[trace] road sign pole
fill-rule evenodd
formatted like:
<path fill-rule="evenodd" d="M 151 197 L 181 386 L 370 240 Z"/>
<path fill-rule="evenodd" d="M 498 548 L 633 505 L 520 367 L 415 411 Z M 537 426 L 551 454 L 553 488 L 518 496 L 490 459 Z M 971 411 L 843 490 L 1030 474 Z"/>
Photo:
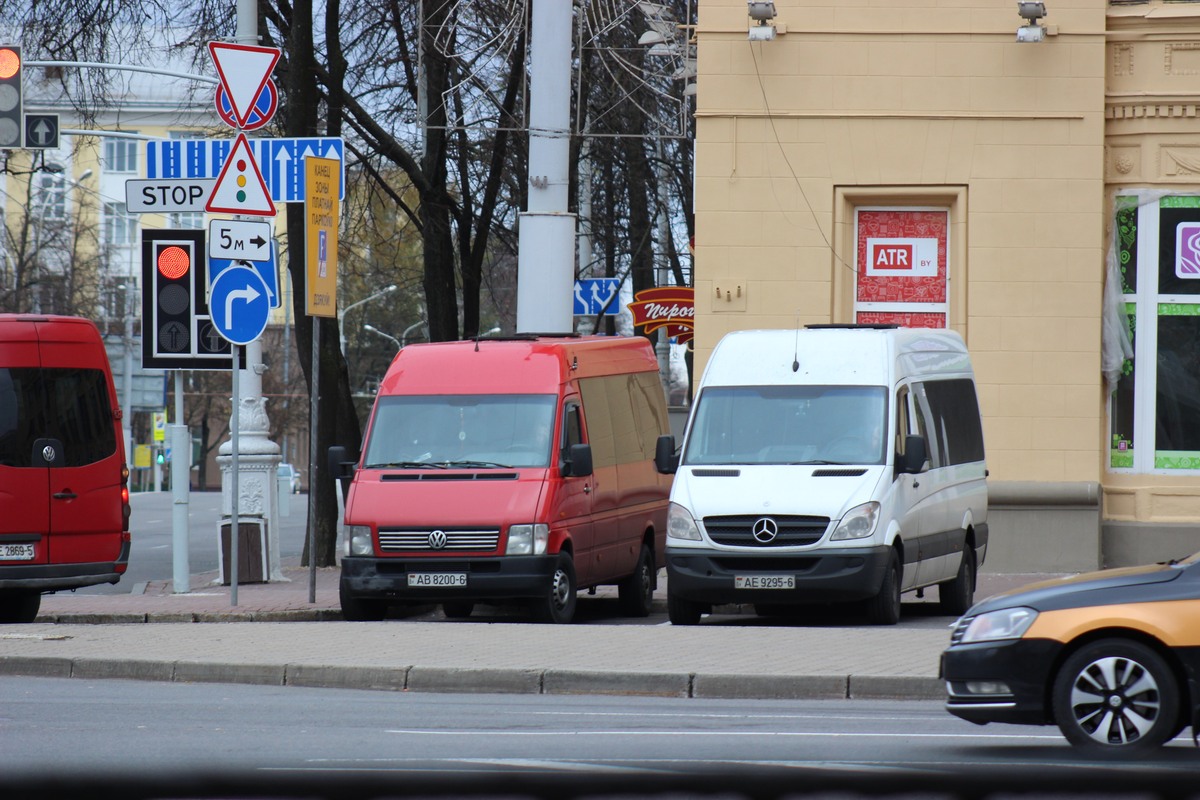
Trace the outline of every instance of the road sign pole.
<path fill-rule="evenodd" d="M 231 606 L 238 606 L 238 543 L 240 531 L 239 510 L 239 490 L 238 475 L 240 398 L 239 391 L 239 365 L 240 345 L 232 344 L 232 379 L 231 448 L 231 464 L 230 479 L 231 501 L 230 548 L 229 562 L 231 593 Z"/>
<path fill-rule="evenodd" d="M 186 593 L 190 591 L 190 582 L 188 540 L 189 536 L 188 521 L 190 483 L 190 461 L 191 451 L 189 430 L 184 421 L 183 384 L 183 371 L 174 370 L 174 423 L 171 427 L 172 456 L 170 466 L 172 500 L 172 519 L 173 592 Z"/>

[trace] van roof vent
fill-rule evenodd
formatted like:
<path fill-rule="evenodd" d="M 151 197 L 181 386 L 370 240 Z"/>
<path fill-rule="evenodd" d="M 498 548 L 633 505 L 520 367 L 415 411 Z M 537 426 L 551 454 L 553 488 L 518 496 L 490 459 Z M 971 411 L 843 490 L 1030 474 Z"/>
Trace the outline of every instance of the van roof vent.
<path fill-rule="evenodd" d="M 698 468 L 692 470 L 692 475 L 699 477 L 736 477 L 740 476 L 740 470 L 736 469 L 706 469 Z"/>
<path fill-rule="evenodd" d="M 830 329 L 845 329 L 876 330 L 897 329 L 903 327 L 895 323 L 822 323 L 820 324 L 807 324 L 804 328 L 813 330 Z"/>
<path fill-rule="evenodd" d="M 483 472 L 479 473 L 465 472 L 422 472 L 420 473 L 387 473 L 381 476 L 380 480 L 385 482 L 392 481 L 493 481 L 518 480 L 519 476 L 516 472 Z"/>

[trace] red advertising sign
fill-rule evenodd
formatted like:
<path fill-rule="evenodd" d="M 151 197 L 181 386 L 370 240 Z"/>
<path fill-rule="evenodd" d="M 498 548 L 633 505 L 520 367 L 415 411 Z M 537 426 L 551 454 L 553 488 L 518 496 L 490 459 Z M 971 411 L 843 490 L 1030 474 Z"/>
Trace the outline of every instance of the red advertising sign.
<path fill-rule="evenodd" d="M 665 327 L 667 336 L 676 338 L 678 343 L 684 343 L 691 340 L 694 334 L 694 289 L 690 287 L 667 286 L 649 289 L 638 292 L 634 297 L 634 302 L 627 305 L 632 314 L 635 328 L 644 328 L 644 333 L 648 334 Z"/>
<path fill-rule="evenodd" d="M 948 249 L 949 213 L 946 209 L 882 208 L 858 210 L 856 220 L 856 270 L 855 301 L 856 321 L 863 323 L 895 323 L 911 327 L 946 327 L 948 319 Z"/>

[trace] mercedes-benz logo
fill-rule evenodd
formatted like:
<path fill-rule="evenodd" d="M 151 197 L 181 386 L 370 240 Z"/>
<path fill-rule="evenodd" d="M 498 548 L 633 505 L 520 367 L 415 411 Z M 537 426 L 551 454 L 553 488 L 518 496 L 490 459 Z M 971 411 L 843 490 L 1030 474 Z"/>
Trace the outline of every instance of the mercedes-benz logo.
<path fill-rule="evenodd" d="M 778 524 L 771 518 L 767 517 L 763 517 L 754 522 L 751 529 L 752 534 L 757 541 L 761 543 L 768 543 L 774 540 L 778 534 Z"/>
<path fill-rule="evenodd" d="M 447 536 L 445 532 L 441 530 L 434 530 L 429 534 L 428 539 L 429 547 L 434 550 L 440 550 L 445 548 L 447 543 Z"/>

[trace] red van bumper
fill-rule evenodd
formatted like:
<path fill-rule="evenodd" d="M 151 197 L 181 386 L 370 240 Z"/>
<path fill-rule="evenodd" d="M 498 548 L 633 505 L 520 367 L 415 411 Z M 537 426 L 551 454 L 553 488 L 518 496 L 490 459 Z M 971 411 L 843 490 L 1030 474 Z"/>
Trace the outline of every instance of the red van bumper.
<path fill-rule="evenodd" d="M 443 602 L 530 599 L 543 596 L 547 592 L 557 561 L 557 553 L 538 556 L 510 556 L 486 558 L 461 558 L 457 559 L 344 557 L 341 564 L 342 591 L 357 599 L 372 599 L 435 604 Z M 456 576 L 437 579 L 442 585 L 410 585 L 409 575 L 428 576 Z M 465 576 L 465 585 L 444 585 L 448 581 L 458 581 L 457 576 Z"/>

